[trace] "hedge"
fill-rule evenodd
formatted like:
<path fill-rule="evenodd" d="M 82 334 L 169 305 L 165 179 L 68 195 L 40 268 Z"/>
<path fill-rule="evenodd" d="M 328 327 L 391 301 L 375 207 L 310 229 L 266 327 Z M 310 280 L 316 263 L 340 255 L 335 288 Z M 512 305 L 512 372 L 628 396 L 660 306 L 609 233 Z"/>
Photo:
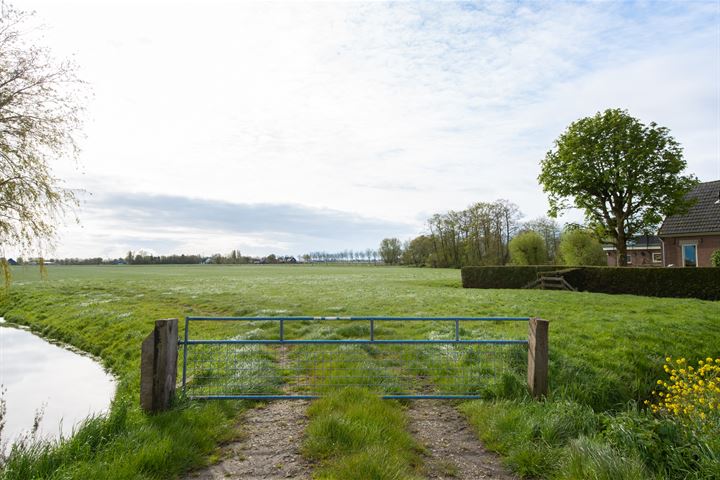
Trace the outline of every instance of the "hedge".
<path fill-rule="evenodd" d="M 555 271 L 562 267 L 556 265 L 547 265 L 543 266 L 486 266 L 478 267 L 474 266 L 464 267 L 461 270 L 462 283 L 464 288 L 497 288 L 514 289 L 521 288 L 538 278 L 537 274 L 540 272 L 548 272 Z"/>
<path fill-rule="evenodd" d="M 659 297 L 695 298 L 706 300 L 720 300 L 720 268 L 660 268 L 574 267 L 558 270 L 558 266 L 524 266 L 518 267 L 509 266 L 505 267 L 463 267 L 462 272 L 462 280 L 464 288 L 521 288 L 536 279 L 538 273 L 545 272 L 564 277 L 567 282 L 575 288 L 582 291 L 616 294 L 628 294 Z"/>

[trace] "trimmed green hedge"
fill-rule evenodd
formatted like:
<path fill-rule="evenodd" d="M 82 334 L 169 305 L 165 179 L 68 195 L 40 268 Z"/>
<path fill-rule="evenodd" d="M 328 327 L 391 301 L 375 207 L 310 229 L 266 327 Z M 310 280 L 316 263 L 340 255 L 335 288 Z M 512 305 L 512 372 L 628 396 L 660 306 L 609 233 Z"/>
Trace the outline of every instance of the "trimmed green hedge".
<path fill-rule="evenodd" d="M 562 274 L 566 281 L 579 290 L 615 294 L 631 294 L 645 296 L 689 298 L 696 298 L 708 300 L 720 300 L 720 269 L 714 268 L 634 268 L 602 267 L 583 267 L 570 270 Z"/>
<path fill-rule="evenodd" d="M 463 288 L 521 288 L 537 278 L 539 272 L 554 272 L 578 290 L 603 293 L 663 297 L 696 298 L 706 300 L 720 300 L 720 268 L 657 268 L 575 267 L 559 270 L 557 266 L 521 267 L 463 267 L 462 272 Z"/>
<path fill-rule="evenodd" d="M 544 272 L 555 271 L 562 268 L 555 265 L 546 265 L 544 266 L 472 266 L 461 268 L 461 274 L 463 287 L 468 288 L 493 288 L 516 289 L 521 288 L 538 278 L 538 272 Z"/>

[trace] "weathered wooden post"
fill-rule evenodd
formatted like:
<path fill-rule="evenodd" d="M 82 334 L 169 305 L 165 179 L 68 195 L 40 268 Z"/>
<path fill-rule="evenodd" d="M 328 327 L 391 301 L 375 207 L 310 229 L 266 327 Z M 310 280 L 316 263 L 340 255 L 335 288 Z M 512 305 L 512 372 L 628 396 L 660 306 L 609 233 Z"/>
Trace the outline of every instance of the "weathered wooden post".
<path fill-rule="evenodd" d="M 538 398 L 547 394 L 548 390 L 548 333 L 549 321 L 532 317 L 529 321 L 528 352 L 528 387 L 533 397 Z"/>
<path fill-rule="evenodd" d="M 177 371 L 178 343 L 178 319 L 173 319 L 156 320 L 154 329 L 142 343 L 141 352 L 141 369 L 140 402 L 143 410 L 150 413 L 165 410 L 169 408 L 175 392 Z"/>

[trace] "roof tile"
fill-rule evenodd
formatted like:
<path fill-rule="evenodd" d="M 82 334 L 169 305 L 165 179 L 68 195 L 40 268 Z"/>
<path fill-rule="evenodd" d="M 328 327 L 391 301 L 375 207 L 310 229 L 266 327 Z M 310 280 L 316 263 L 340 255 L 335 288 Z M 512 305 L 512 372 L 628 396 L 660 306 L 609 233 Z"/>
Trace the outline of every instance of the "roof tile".
<path fill-rule="evenodd" d="M 709 233 L 720 233 L 720 180 L 716 181 L 701 183 L 688 193 L 687 198 L 697 198 L 697 203 L 691 207 L 686 214 L 674 215 L 667 217 L 660 228 L 658 235 L 662 236 L 688 234 Z"/>

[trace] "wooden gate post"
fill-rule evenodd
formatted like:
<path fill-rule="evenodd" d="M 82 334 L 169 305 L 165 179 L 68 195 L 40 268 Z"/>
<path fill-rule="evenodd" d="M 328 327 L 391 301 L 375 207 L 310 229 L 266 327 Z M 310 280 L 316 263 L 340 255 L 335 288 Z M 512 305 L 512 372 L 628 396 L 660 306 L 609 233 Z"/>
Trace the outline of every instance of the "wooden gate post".
<path fill-rule="evenodd" d="M 548 333 L 549 321 L 532 317 L 529 321 L 528 352 L 528 385 L 531 395 L 536 398 L 547 395 L 548 389 Z"/>
<path fill-rule="evenodd" d="M 178 344 L 178 319 L 173 319 L 156 320 L 154 329 L 142 343 L 141 352 L 141 367 L 140 402 L 143 410 L 150 413 L 161 411 L 169 408 L 175 392 L 177 372 Z"/>

